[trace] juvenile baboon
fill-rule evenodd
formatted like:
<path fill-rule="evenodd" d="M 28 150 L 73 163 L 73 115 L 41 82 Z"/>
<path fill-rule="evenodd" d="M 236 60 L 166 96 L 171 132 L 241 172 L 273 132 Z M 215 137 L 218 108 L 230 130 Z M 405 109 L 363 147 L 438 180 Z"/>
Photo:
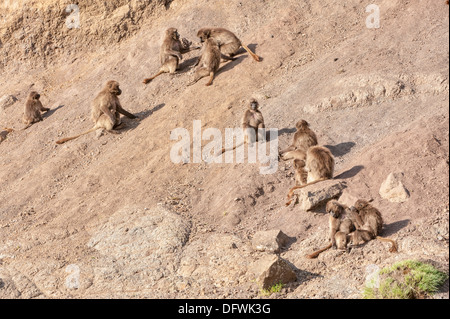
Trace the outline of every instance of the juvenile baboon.
<path fill-rule="evenodd" d="M 43 120 L 41 112 L 46 112 L 50 110 L 49 108 L 44 108 L 40 100 L 40 94 L 34 91 L 29 94 L 25 107 L 24 114 L 22 120 L 26 126 L 22 129 L 24 130 L 28 128 L 35 123 Z"/>
<path fill-rule="evenodd" d="M 311 147 L 318 145 L 318 140 L 316 134 L 308 127 L 310 126 L 308 122 L 304 120 L 300 120 L 296 125 L 297 130 L 294 135 L 292 144 L 286 149 L 281 152 L 282 155 L 288 152 L 296 150 L 301 150 L 305 152 Z"/>
<path fill-rule="evenodd" d="M 91 118 L 95 125 L 92 129 L 73 137 L 65 138 L 56 142 L 58 145 L 92 132 L 98 129 L 104 129 L 109 132 L 115 134 L 119 133 L 113 129 L 121 125 L 120 113 L 131 119 L 135 119 L 137 117 L 123 109 L 118 98 L 122 93 L 118 82 L 114 81 L 108 81 L 104 87 L 91 104 Z"/>
<path fill-rule="evenodd" d="M 398 250 L 397 243 L 391 239 L 378 236 L 381 233 L 383 225 L 383 220 L 380 211 L 366 201 L 364 200 L 357 200 L 354 207 L 347 209 L 347 213 L 354 224 L 356 228 L 356 231 L 350 235 L 352 245 L 360 245 L 373 239 L 391 243 L 390 252 L 397 252 Z"/>
<path fill-rule="evenodd" d="M 230 31 L 223 28 L 203 28 L 198 31 L 197 35 L 203 43 L 205 41 L 209 38 L 212 38 L 216 40 L 220 48 L 221 53 L 226 56 L 232 57 L 236 55 L 239 49 L 242 47 L 252 56 L 254 60 L 259 62 L 260 58 L 254 53 L 245 45 L 243 44 L 235 34 Z"/>
<path fill-rule="evenodd" d="M 190 51 L 200 49 L 200 47 L 191 47 L 192 44 L 193 43 L 184 38 L 180 41 L 180 36 L 176 28 L 170 28 L 166 30 L 166 31 L 164 40 L 160 50 L 160 59 L 161 67 L 158 73 L 150 78 L 145 79 L 142 83 L 147 84 L 157 77 L 165 73 L 174 74 L 178 68 L 181 60 L 182 60 L 182 54 L 186 53 Z"/>
<path fill-rule="evenodd" d="M 299 159 L 295 159 L 293 162 L 293 166 L 295 171 L 295 174 L 296 186 L 301 186 L 306 184 L 307 182 L 307 178 L 308 174 L 306 170 L 305 171 L 305 166 L 306 164 L 304 160 Z"/>
<path fill-rule="evenodd" d="M 242 128 L 244 132 L 244 141 L 229 149 L 224 148 L 216 154 L 216 156 L 220 155 L 228 151 L 233 150 L 241 146 L 246 143 L 251 144 L 261 140 L 265 139 L 265 133 L 264 131 L 265 127 L 263 115 L 259 109 L 259 103 L 256 99 L 252 98 L 249 103 L 248 107 L 243 116 L 241 122 Z"/>
<path fill-rule="evenodd" d="M 8 128 L 3 128 L 0 132 L 0 143 L 4 141 L 9 133 L 15 132 L 13 131 L 15 130 Z"/>
<path fill-rule="evenodd" d="M 282 160 L 286 161 L 288 160 L 292 160 L 293 166 L 295 173 L 296 186 L 300 186 L 306 184 L 307 182 L 307 171 L 305 170 L 306 160 L 306 152 L 305 152 L 301 150 L 297 150 L 293 151 L 289 151 L 284 153 L 280 156 Z"/>
<path fill-rule="evenodd" d="M 326 180 L 333 178 L 335 162 L 334 158 L 330 150 L 324 147 L 318 146 L 313 146 L 308 149 L 306 156 L 306 162 L 305 169 L 307 173 L 307 184 L 299 186 L 294 187 L 289 191 L 286 206 L 290 205 L 292 201 L 292 197 L 295 190 L 303 188 L 317 183 Z"/>
<path fill-rule="evenodd" d="M 337 200 L 332 200 L 327 203 L 326 207 L 326 211 L 329 215 L 329 234 L 330 244 L 322 249 L 319 250 L 307 256 L 307 258 L 312 259 L 316 258 L 323 252 L 333 247 L 344 251 L 347 247 L 347 235 L 356 229 L 355 228 L 351 220 L 345 217 L 345 211 L 346 207 L 338 202 Z"/>
<path fill-rule="evenodd" d="M 203 78 L 209 76 L 209 80 L 206 86 L 210 86 L 212 83 L 215 75 L 220 67 L 221 55 L 218 44 L 215 40 L 210 38 L 211 39 L 207 39 L 204 45 L 202 53 L 198 63 L 198 67 L 195 73 L 194 78 L 192 82 L 188 84 L 189 86 L 194 84 Z M 232 60 L 232 58 L 225 58 Z"/>

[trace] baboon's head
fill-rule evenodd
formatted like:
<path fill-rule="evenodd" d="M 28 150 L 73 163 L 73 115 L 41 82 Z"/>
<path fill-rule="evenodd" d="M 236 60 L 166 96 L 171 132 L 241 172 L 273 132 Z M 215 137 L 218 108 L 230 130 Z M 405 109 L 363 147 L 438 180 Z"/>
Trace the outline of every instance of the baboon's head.
<path fill-rule="evenodd" d="M 305 161 L 299 159 L 295 159 L 293 162 L 294 169 L 296 170 L 301 169 L 305 167 Z"/>
<path fill-rule="evenodd" d="M 299 120 L 301 121 L 297 122 L 296 127 L 298 129 L 304 129 L 309 127 L 309 123 L 308 122 L 304 120 Z"/>
<path fill-rule="evenodd" d="M 368 206 L 369 204 L 369 202 L 360 199 L 356 201 L 354 206 L 356 210 L 360 210 Z"/>
<path fill-rule="evenodd" d="M 332 217 L 337 219 L 338 218 L 344 213 L 344 208 L 340 203 L 335 200 L 332 200 L 328 202 L 326 206 L 326 212 L 332 216 Z"/>
<path fill-rule="evenodd" d="M 35 100 L 39 100 L 40 98 L 40 93 L 39 95 L 36 91 L 32 91 L 31 93 L 30 91 L 29 98 Z"/>
<path fill-rule="evenodd" d="M 180 39 L 180 36 L 176 28 L 169 28 L 168 30 L 167 28 L 166 35 L 177 41 Z"/>
<path fill-rule="evenodd" d="M 197 34 L 197 37 L 199 37 L 201 42 L 203 43 L 204 42 L 209 38 L 210 38 L 211 32 L 211 30 L 206 28 L 202 28 L 204 29 L 200 29 Z"/>
<path fill-rule="evenodd" d="M 259 104 L 257 100 L 253 98 L 253 99 L 250 100 L 249 108 L 252 110 L 256 111 L 257 109 L 258 111 L 259 105 Z"/>
<path fill-rule="evenodd" d="M 109 92 L 117 96 L 121 95 L 122 92 L 117 81 L 108 81 L 106 86 L 107 86 Z"/>

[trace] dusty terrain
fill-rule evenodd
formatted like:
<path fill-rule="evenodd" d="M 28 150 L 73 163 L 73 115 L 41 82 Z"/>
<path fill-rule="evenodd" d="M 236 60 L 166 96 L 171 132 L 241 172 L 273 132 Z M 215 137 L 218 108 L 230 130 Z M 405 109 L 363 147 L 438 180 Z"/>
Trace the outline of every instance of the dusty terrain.
<path fill-rule="evenodd" d="M 71 2 L 60 0 L 6 2 L 0 3 L 0 126 L 17 129 L 0 142 L 0 298 L 257 298 L 262 296 L 252 268 L 266 253 L 253 251 L 250 243 L 255 232 L 280 229 L 292 239 L 280 255 L 294 267 L 298 280 L 270 298 L 360 298 L 368 269 L 390 265 L 398 260 L 415 259 L 427 261 L 449 273 L 449 12 L 445 1 L 380 0 L 380 29 L 366 28 L 367 1 L 308 0 L 264 1 L 217 0 L 131 1 L 79 1 L 80 28 L 68 29 L 64 10 Z M 327 217 L 322 206 L 310 212 L 284 206 L 287 191 L 295 183 L 291 163 L 280 162 L 276 174 L 260 175 L 259 164 L 174 164 L 170 159 L 170 131 L 184 127 L 192 134 L 193 121 L 201 119 L 202 129 L 238 127 L 245 100 L 253 96 L 260 100 L 267 127 L 280 130 L 279 149 L 288 146 L 297 120 L 306 119 L 319 137 L 319 144 L 328 146 L 336 157 L 336 175 L 347 184 L 343 197 L 372 199 L 386 221 L 383 235 L 397 240 L 400 253 L 390 254 L 387 245 L 376 240 L 345 253 L 330 249 L 315 260 L 305 259 L 305 255 L 326 244 Z M 257 64 L 244 50 L 234 62 L 224 64 L 211 87 L 205 88 L 206 79 L 187 88 L 197 51 L 186 54 L 178 75 L 163 75 L 146 86 L 141 81 L 158 70 L 160 40 L 167 27 L 177 27 L 181 35 L 197 42 L 196 31 L 203 26 L 221 26 L 232 30 L 264 60 Z M 92 133 L 59 147 L 54 141 L 90 129 L 90 102 L 108 79 L 121 82 L 123 107 L 140 117 L 139 121 L 123 119 L 127 126 L 120 135 Z M 39 124 L 20 132 L 23 106 L 30 89 L 41 92 L 43 105 L 52 109 Z M 390 173 L 398 173 L 410 196 L 406 202 L 396 204 L 380 197 L 379 189 Z M 435 298 L 448 298 L 448 283 Z"/>

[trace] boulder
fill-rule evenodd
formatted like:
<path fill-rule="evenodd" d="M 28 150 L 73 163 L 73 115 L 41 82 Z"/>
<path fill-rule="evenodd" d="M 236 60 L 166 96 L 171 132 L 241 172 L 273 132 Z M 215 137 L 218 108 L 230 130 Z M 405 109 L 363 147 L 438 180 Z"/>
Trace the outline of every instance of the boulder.
<path fill-rule="evenodd" d="M 262 289 L 268 289 L 273 286 L 279 284 L 287 284 L 293 282 L 297 280 L 296 274 L 290 264 L 284 259 L 278 256 L 269 255 L 261 259 L 256 262 L 251 266 L 253 272 L 257 277 L 257 281 L 261 284 Z"/>
<path fill-rule="evenodd" d="M 304 211 L 308 211 L 313 209 L 323 204 L 332 199 L 337 198 L 341 195 L 343 191 L 346 187 L 346 183 L 342 181 L 328 180 L 311 185 L 297 191 L 296 192 L 298 198 L 299 208 Z"/>
<path fill-rule="evenodd" d="M 289 242 L 289 237 L 280 230 L 272 230 L 268 231 L 262 231 L 255 233 L 252 239 L 252 248 L 257 251 L 263 252 L 276 253 L 280 253 L 281 249 L 286 246 Z"/>
<path fill-rule="evenodd" d="M 403 174 L 391 173 L 386 180 L 382 184 L 379 193 L 381 197 L 390 201 L 391 202 L 401 203 L 407 201 L 410 197 L 409 191 L 408 191 L 400 180 Z"/>

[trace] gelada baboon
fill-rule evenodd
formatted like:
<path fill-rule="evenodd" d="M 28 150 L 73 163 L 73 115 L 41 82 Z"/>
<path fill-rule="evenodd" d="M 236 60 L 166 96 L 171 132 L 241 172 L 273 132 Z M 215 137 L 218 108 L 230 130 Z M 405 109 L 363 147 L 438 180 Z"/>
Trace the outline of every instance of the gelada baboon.
<path fill-rule="evenodd" d="M 181 60 L 182 60 L 182 54 L 186 53 L 192 50 L 200 49 L 200 47 L 191 47 L 192 44 L 193 43 L 184 38 L 180 41 L 180 36 L 176 28 L 170 28 L 166 30 L 165 37 L 160 49 L 160 59 L 161 67 L 158 73 L 150 78 L 145 79 L 142 83 L 147 84 L 157 77 L 165 73 L 174 74 L 178 68 Z"/>
<path fill-rule="evenodd" d="M 291 151 L 300 150 L 306 152 L 310 147 L 318 145 L 318 140 L 315 132 L 311 130 L 309 126 L 310 126 L 308 122 L 304 120 L 300 120 L 300 121 L 296 123 L 296 128 L 297 130 L 294 135 L 292 144 L 286 149 L 281 152 L 281 155 Z"/>
<path fill-rule="evenodd" d="M 249 102 L 248 107 L 243 116 L 241 122 L 242 128 L 244 132 L 244 141 L 229 149 L 224 148 L 216 154 L 216 156 L 220 155 L 228 151 L 233 150 L 241 146 L 246 143 L 251 144 L 265 139 L 265 133 L 264 131 L 265 127 L 263 115 L 259 109 L 259 103 L 256 99 L 252 98 Z"/>
<path fill-rule="evenodd" d="M 378 236 L 381 233 L 383 225 L 383 220 L 380 211 L 373 206 L 368 202 L 364 200 L 358 200 L 355 204 L 355 206 L 347 209 L 347 213 L 354 224 L 357 230 L 349 235 L 349 243 L 355 246 L 363 244 L 368 241 L 375 239 L 385 242 L 391 243 L 390 252 L 397 252 L 398 250 L 397 243 L 391 239 Z"/>
<path fill-rule="evenodd" d="M 326 211 L 329 215 L 329 234 L 330 244 L 322 249 L 319 250 L 307 256 L 307 258 L 312 259 L 316 258 L 323 252 L 331 248 L 336 248 L 340 250 L 346 250 L 347 246 L 347 235 L 354 231 L 355 227 L 353 223 L 350 219 L 346 217 L 345 210 L 346 212 L 346 206 L 342 205 L 336 200 L 332 200 L 327 203 L 326 207 Z"/>
<path fill-rule="evenodd" d="M 215 75 L 220 67 L 220 63 L 222 54 L 220 52 L 219 47 L 214 39 L 207 39 L 204 45 L 202 53 L 198 61 L 198 66 L 194 75 L 194 78 L 192 82 L 188 84 L 188 86 L 192 85 L 196 83 L 201 79 L 205 77 L 209 76 L 209 80 L 206 86 L 210 86 L 213 82 Z M 225 59 L 233 60 L 231 58 L 225 57 Z"/>
<path fill-rule="evenodd" d="M 306 155 L 306 162 L 305 169 L 307 173 L 307 184 L 299 186 L 294 187 L 289 191 L 286 206 L 288 206 L 291 204 L 293 195 L 295 190 L 303 188 L 317 183 L 326 180 L 333 178 L 335 162 L 334 158 L 330 150 L 324 147 L 318 146 L 314 146 L 309 148 Z"/>
<path fill-rule="evenodd" d="M 8 128 L 3 128 L 0 132 L 0 143 L 4 141 L 9 133 L 15 132 L 13 131 L 15 130 Z"/>
<path fill-rule="evenodd" d="M 46 112 L 50 110 L 49 108 L 44 108 L 40 100 L 40 94 L 34 91 L 29 94 L 25 107 L 24 114 L 22 120 L 26 126 L 22 129 L 24 130 L 28 128 L 33 124 L 37 122 L 42 121 L 43 119 L 41 112 Z"/>
<path fill-rule="evenodd" d="M 120 126 L 121 122 L 120 113 L 131 119 L 137 118 L 136 116 L 123 109 L 118 98 L 122 93 L 118 82 L 114 81 L 108 81 L 105 86 L 92 103 L 91 108 L 91 118 L 95 125 L 92 129 L 73 137 L 65 138 L 56 142 L 58 145 L 92 132 L 98 129 L 104 129 L 111 133 L 117 134 L 118 132 L 113 129 Z"/>
<path fill-rule="evenodd" d="M 254 60 L 259 62 L 260 58 L 238 39 L 236 35 L 230 31 L 223 28 L 203 28 L 198 31 L 197 35 L 203 43 L 205 41 L 209 38 L 212 38 L 216 40 L 220 48 L 221 53 L 226 56 L 232 57 L 236 55 L 239 49 L 242 47 L 252 56 Z"/>
<path fill-rule="evenodd" d="M 305 168 L 306 164 L 306 152 L 302 150 L 295 150 L 293 151 L 289 151 L 281 154 L 281 159 L 285 161 L 290 160 L 292 160 L 293 166 L 295 173 L 296 186 L 306 185 L 307 181 L 307 172 Z"/>

